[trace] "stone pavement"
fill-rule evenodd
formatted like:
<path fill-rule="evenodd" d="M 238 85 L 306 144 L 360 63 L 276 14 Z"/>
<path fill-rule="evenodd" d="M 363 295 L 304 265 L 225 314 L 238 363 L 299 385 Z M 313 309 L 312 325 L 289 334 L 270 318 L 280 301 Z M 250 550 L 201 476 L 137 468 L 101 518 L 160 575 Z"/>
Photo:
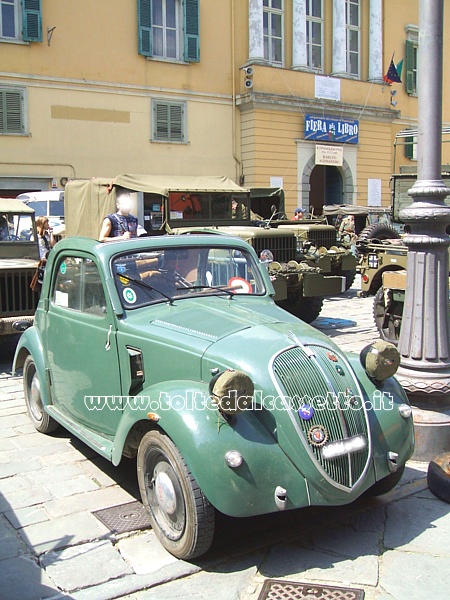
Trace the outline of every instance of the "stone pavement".
<path fill-rule="evenodd" d="M 12 359 L 11 350 L 1 348 L 0 365 L 0 600 L 35 600 L 46 598 L 155 600 L 186 598 L 225 600 L 256 600 L 266 578 L 364 588 L 366 600 L 443 600 L 448 598 L 450 586 L 450 506 L 434 497 L 426 486 L 426 464 L 410 461 L 400 485 L 387 495 L 376 499 L 361 499 L 352 505 L 338 508 L 312 508 L 243 520 L 220 518 L 213 547 L 205 558 L 192 562 L 179 561 L 162 549 L 151 530 L 115 536 L 93 515 L 92 511 L 138 499 L 134 461 L 126 460 L 116 469 L 63 429 L 50 437 L 37 433 L 29 422 L 24 406 L 21 378 L 9 376 L 7 361 Z M 357 299 L 355 286 L 344 297 L 327 299 L 321 315 L 314 325 L 333 338 L 344 350 L 357 351 L 377 337 L 371 314 L 372 298 Z"/>

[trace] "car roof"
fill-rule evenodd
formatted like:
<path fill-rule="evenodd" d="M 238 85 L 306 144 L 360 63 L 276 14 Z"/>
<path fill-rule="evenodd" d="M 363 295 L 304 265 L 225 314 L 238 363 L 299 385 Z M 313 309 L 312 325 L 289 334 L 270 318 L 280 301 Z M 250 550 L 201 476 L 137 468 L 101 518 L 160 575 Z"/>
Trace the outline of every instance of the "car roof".
<path fill-rule="evenodd" d="M 0 212 L 7 213 L 20 213 L 30 215 L 35 213 L 34 209 L 30 207 L 25 204 L 21 200 L 9 198 L 0 198 Z"/>
<path fill-rule="evenodd" d="M 16 197 L 26 203 L 37 201 L 57 201 L 61 199 L 61 196 L 64 192 L 63 188 L 58 190 L 53 190 L 34 192 L 26 192 L 21 194 Z"/>

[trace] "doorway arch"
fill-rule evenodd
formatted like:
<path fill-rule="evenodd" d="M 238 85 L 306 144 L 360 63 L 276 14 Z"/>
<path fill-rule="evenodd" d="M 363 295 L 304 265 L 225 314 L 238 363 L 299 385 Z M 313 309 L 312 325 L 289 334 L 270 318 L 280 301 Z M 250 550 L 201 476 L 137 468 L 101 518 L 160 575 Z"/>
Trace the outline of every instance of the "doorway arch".
<path fill-rule="evenodd" d="M 313 206 L 315 214 L 321 214 L 323 205 L 328 204 L 353 203 L 354 186 L 352 173 L 349 165 L 344 158 L 342 167 L 318 165 L 315 164 L 315 155 L 312 155 L 305 165 L 302 174 L 302 205 L 305 207 Z"/>

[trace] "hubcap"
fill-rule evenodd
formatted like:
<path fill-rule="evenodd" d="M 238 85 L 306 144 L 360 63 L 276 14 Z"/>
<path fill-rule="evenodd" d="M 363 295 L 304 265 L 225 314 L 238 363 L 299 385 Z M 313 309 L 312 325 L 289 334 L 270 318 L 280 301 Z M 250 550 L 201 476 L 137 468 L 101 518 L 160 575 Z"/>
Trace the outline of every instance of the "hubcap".
<path fill-rule="evenodd" d="M 38 377 L 34 373 L 31 383 L 29 391 L 29 402 L 30 410 L 35 420 L 40 421 L 42 420 L 42 405 L 40 387 L 40 383 Z"/>
<path fill-rule="evenodd" d="M 163 511 L 170 515 L 174 514 L 176 510 L 176 495 L 174 487 L 170 478 L 165 472 L 159 472 L 156 477 L 155 486 L 155 491 L 157 500 L 160 507 Z"/>

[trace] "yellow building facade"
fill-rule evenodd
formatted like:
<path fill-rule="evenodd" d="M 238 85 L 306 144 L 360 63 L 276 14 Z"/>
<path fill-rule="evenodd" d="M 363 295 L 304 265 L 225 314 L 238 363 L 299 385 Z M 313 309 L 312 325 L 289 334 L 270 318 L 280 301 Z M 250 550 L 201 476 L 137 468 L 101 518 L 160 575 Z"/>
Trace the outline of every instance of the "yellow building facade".
<path fill-rule="evenodd" d="M 175 175 L 225 175 L 248 187 L 283 186 L 289 213 L 297 206 L 312 207 L 319 213 L 324 203 L 390 204 L 389 178 L 392 172 L 415 167 L 414 130 L 417 126 L 417 94 L 418 0 L 161 0 L 0 0 L 0 194 L 14 196 L 23 191 L 62 187 L 68 178 L 110 177 L 126 172 Z M 401 73 L 402 83 L 383 83 L 392 57 Z M 443 124 L 450 122 L 450 102 L 444 89 Z M 449 30 L 450 14 L 445 14 L 444 41 Z M 412 129 L 411 136 L 397 138 L 397 133 Z M 443 163 L 450 162 L 444 143 Z M 449 69 L 444 50 L 444 73 Z"/>

